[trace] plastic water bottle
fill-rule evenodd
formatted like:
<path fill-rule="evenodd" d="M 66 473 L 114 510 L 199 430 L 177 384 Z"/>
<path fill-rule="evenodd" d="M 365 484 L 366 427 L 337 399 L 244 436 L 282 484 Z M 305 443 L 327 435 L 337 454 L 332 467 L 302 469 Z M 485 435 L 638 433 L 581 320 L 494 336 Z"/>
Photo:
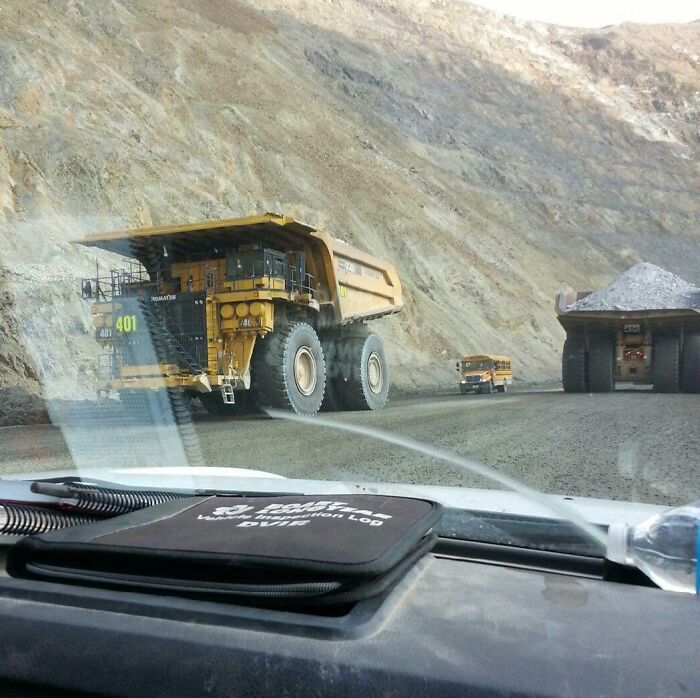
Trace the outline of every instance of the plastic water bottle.
<path fill-rule="evenodd" d="M 607 558 L 614 562 L 637 567 L 661 588 L 665 590 L 700 594 L 700 575 L 698 571 L 700 544 L 700 500 L 693 503 L 664 511 L 634 526 L 623 524 L 611 524 L 608 530 Z"/>

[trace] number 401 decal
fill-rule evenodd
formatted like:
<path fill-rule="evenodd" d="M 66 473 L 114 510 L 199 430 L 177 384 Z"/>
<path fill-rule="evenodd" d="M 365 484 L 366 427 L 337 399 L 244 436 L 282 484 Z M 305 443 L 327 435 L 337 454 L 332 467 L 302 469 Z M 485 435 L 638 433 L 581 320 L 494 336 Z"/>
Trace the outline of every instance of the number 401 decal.
<path fill-rule="evenodd" d="M 116 330 L 124 333 L 135 332 L 137 327 L 137 319 L 135 315 L 124 315 L 122 316 L 117 316 L 115 324 Z"/>

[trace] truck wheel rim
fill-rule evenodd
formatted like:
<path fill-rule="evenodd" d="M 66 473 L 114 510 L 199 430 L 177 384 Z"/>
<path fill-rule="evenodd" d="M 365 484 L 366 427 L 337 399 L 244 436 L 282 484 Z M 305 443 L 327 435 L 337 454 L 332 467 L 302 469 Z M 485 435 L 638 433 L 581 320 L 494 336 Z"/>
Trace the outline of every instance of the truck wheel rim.
<path fill-rule="evenodd" d="M 294 361 L 294 379 L 299 392 L 306 396 L 310 395 L 314 392 L 317 382 L 317 367 L 315 358 L 309 347 L 301 346 L 296 353 Z"/>
<path fill-rule="evenodd" d="M 368 384 L 371 391 L 376 394 L 381 392 L 383 385 L 383 372 L 381 360 L 379 356 L 376 352 L 372 352 L 369 357 L 367 366 L 368 370 Z"/>

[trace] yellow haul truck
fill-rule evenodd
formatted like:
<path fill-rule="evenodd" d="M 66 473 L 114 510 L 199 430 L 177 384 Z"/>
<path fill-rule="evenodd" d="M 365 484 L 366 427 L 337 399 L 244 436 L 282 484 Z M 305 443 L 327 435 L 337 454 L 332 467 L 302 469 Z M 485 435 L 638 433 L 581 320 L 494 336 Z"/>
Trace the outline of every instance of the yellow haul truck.
<path fill-rule="evenodd" d="M 457 371 L 460 375 L 459 391 L 462 395 L 472 392 L 490 394 L 496 391 L 505 393 L 512 381 L 511 357 L 496 355 L 482 355 L 463 356 L 461 360 L 456 363 Z"/>
<path fill-rule="evenodd" d="M 189 396 L 198 396 L 207 410 L 215 414 L 230 413 L 242 391 L 251 391 L 258 406 L 290 410 L 307 416 L 316 413 L 322 404 L 335 409 L 380 409 L 386 401 L 389 387 L 389 373 L 381 338 L 369 331 L 364 321 L 400 311 L 403 304 L 401 286 L 393 266 L 282 214 L 267 214 L 241 218 L 95 234 L 77 242 L 116 253 L 132 260 L 126 268 L 82 280 L 82 297 L 93 301 L 97 338 L 107 349 L 102 365 L 108 374 L 102 390 L 117 391 L 126 399 L 136 391 L 165 389 Z"/>
<path fill-rule="evenodd" d="M 575 310 L 573 305 L 593 292 L 578 292 L 566 286 L 556 295 L 555 304 L 557 316 L 566 333 L 562 356 L 562 379 L 564 392 L 609 392 L 614 390 L 617 382 L 652 385 L 656 392 L 700 392 L 700 310 L 692 308 L 633 310 Z"/>

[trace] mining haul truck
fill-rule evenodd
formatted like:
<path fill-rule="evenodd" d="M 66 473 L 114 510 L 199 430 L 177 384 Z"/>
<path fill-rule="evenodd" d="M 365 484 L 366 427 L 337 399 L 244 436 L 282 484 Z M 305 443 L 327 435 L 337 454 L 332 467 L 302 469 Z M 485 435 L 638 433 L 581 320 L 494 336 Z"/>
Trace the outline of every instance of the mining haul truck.
<path fill-rule="evenodd" d="M 386 402 L 389 386 L 389 372 L 381 339 L 369 330 L 365 321 L 400 311 L 403 304 L 401 286 L 393 266 L 282 214 L 267 214 L 233 219 L 94 234 L 77 243 L 114 252 L 129 260 L 123 269 L 114 268 L 82 280 L 82 296 L 93 303 L 97 339 L 106 349 L 99 366 L 106 374 L 100 389 L 108 393 L 118 392 L 125 401 L 139 391 L 164 389 L 187 396 L 198 396 L 208 412 L 228 414 L 249 393 L 259 407 L 290 410 L 303 415 L 315 414 L 323 404 L 334 409 L 380 409 Z"/>
<path fill-rule="evenodd" d="M 555 301 L 557 316 L 566 333 L 562 359 L 562 379 L 564 392 L 609 392 L 614 390 L 616 382 L 652 385 L 656 392 L 700 392 L 700 310 L 691 308 L 624 311 L 612 310 L 575 310 L 574 304 L 591 293 L 565 288 L 558 293 Z"/>

